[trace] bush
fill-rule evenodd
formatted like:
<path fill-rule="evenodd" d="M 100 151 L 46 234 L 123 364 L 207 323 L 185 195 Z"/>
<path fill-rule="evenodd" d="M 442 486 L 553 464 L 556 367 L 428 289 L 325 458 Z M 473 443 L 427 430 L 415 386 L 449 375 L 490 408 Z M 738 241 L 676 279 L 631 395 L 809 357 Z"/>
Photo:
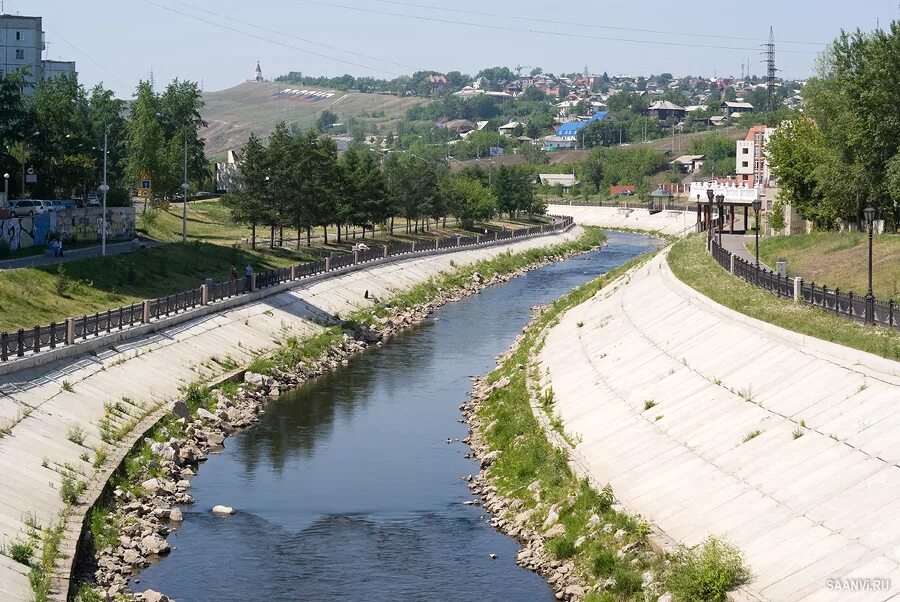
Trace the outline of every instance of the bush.
<path fill-rule="evenodd" d="M 63 265 L 59 265 L 57 269 L 56 290 L 57 294 L 61 297 L 67 297 L 72 285 L 72 280 L 68 276 Z"/>
<path fill-rule="evenodd" d="M 591 567 L 595 575 L 599 577 L 605 577 L 610 575 L 613 571 L 616 565 L 616 558 L 613 552 L 606 549 L 599 549 L 593 556 L 591 560 Z"/>
<path fill-rule="evenodd" d="M 70 474 L 63 474 L 60 489 L 60 494 L 61 498 L 66 504 L 73 505 L 77 502 L 78 496 L 85 491 L 87 485 L 83 482 L 78 480 Z"/>
<path fill-rule="evenodd" d="M 85 431 L 78 425 L 72 425 L 68 430 L 67 435 L 67 439 L 72 442 L 80 446 L 84 443 L 86 436 Z"/>
<path fill-rule="evenodd" d="M 15 561 L 26 566 L 30 566 L 32 555 L 34 551 L 34 545 L 29 541 L 24 542 L 16 542 L 12 544 L 9 551 L 10 553 L 10 557 Z"/>
<path fill-rule="evenodd" d="M 547 546 L 551 554 L 558 560 L 562 560 L 570 558 L 574 556 L 576 552 L 576 548 L 574 544 L 574 539 L 567 536 L 562 536 L 550 540 L 547 544 Z"/>
<path fill-rule="evenodd" d="M 723 602 L 727 599 L 726 592 L 748 581 L 751 575 L 740 551 L 723 540 L 711 536 L 699 546 L 691 549 L 683 549 L 679 551 L 674 568 L 667 580 L 668 589 L 680 600 L 702 600 L 712 602 Z"/>

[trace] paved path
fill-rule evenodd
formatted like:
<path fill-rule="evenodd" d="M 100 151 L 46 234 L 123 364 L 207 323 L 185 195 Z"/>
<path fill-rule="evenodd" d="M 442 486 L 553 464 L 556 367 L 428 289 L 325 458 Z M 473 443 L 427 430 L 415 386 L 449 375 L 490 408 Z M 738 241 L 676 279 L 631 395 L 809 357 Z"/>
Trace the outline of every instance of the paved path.
<path fill-rule="evenodd" d="M 53 524 L 63 507 L 59 492 L 62 471 L 67 463 L 88 478 L 94 473 L 89 463 L 78 458 L 85 452 L 91 461 L 101 444 L 98 423 L 105 413 L 104 404 L 118 404 L 133 415 L 157 403 L 176 400 L 183 385 L 199 380 L 207 380 L 225 371 L 214 360 L 229 358 L 239 365 L 248 365 L 256 352 L 274 347 L 276 340 L 292 335 L 303 338 L 321 330 L 314 320 L 324 314 L 346 314 L 372 303 L 363 297 L 365 290 L 379 298 L 389 298 L 394 291 L 406 290 L 443 270 L 506 253 L 545 246 L 581 235 L 578 227 L 568 233 L 531 239 L 507 245 L 468 250 L 384 264 L 313 283 L 120 344 L 115 348 L 0 378 L 0 426 L 10 429 L 0 440 L 0 545 L 24 539 L 27 531 L 25 519 L 31 513 L 42 526 Z M 0 601 L 31 600 L 26 567 L 0 554 Z M 80 427 L 87 433 L 83 446 L 67 440 L 70 427 Z"/>
<path fill-rule="evenodd" d="M 90 257 L 100 257 L 101 246 L 91 246 L 64 251 L 64 257 L 54 257 L 48 254 L 37 255 L 0 261 L 0 270 L 42 266 L 58 264 Z M 144 246 L 150 247 L 159 245 L 156 241 L 141 239 L 137 241 L 132 241 L 107 244 L 107 255 L 116 255 L 131 252 Z"/>
<path fill-rule="evenodd" d="M 743 259 L 753 265 L 755 264 L 756 260 L 755 256 L 754 239 L 753 235 L 733 234 L 722 234 L 722 247 L 729 251 L 734 255 Z M 760 266 L 769 269 L 764 263 L 760 262 Z"/>
<path fill-rule="evenodd" d="M 614 228 L 637 229 L 670 235 L 679 236 L 687 232 L 693 232 L 696 221 L 696 214 L 690 211 L 667 211 L 651 214 L 645 209 L 622 209 L 611 207 L 597 207 L 575 206 L 553 204 L 548 206 L 548 213 L 559 215 L 573 216 L 577 224 Z"/>
<path fill-rule="evenodd" d="M 576 450 L 577 461 L 601 483 L 609 483 L 624 506 L 647 517 L 669 537 L 692 546 L 711 534 L 724 536 L 743 550 L 756 578 L 738 597 L 791 602 L 806 600 L 889 600 L 900 594 L 900 364 L 777 328 L 721 307 L 677 280 L 661 255 L 628 279 L 571 311 L 551 330 L 539 358 L 546 385 L 554 387 L 557 411 L 569 433 L 581 438 Z M 827 578 L 890 578 L 890 591 L 837 592 L 827 590 Z"/>

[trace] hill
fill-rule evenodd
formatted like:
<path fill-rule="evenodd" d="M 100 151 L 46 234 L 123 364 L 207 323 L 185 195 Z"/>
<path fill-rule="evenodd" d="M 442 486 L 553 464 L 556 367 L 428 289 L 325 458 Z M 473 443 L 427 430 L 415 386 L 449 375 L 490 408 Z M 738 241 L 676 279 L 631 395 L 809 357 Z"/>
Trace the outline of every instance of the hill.
<path fill-rule="evenodd" d="M 337 114 L 342 121 L 355 118 L 377 126 L 383 132 L 394 130 L 398 120 L 410 107 L 427 102 L 426 98 L 402 97 L 381 94 L 345 92 L 327 89 L 303 87 L 277 83 L 250 81 L 222 91 L 203 93 L 205 105 L 202 115 L 209 126 L 200 133 L 206 140 L 206 153 L 211 157 L 242 146 L 248 138 L 251 131 L 262 137 L 267 136 L 278 122 L 285 121 L 295 129 L 307 129 L 313 126 L 321 111 L 328 109 Z"/>

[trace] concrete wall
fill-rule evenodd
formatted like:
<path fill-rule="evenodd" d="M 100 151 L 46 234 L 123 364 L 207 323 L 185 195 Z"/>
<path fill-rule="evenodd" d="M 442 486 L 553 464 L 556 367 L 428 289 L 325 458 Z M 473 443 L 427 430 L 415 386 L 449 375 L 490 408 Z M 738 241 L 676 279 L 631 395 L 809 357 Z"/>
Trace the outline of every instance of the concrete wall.
<path fill-rule="evenodd" d="M 648 518 L 669 538 L 692 546 L 711 534 L 722 536 L 742 548 L 756 578 L 737 597 L 777 601 L 824 600 L 885 600 L 900 595 L 900 443 L 900 363 L 780 329 L 722 307 L 675 279 L 662 255 L 567 314 L 550 332 L 538 357 L 545 386 L 553 386 L 557 412 L 576 444 L 576 462 L 599 483 L 609 483 L 625 507 Z M 828 580 L 854 577 L 891 579 L 889 591 L 840 592 L 830 590 Z"/>
<path fill-rule="evenodd" d="M 102 208 L 78 208 L 42 214 L 31 217 L 8 218 L 0 220 L 0 239 L 5 240 L 10 250 L 46 245 L 51 234 L 55 233 L 59 235 L 67 242 L 99 242 L 101 237 Z M 112 241 L 132 240 L 135 235 L 135 209 L 131 207 L 107 207 L 107 240 Z"/>
<path fill-rule="evenodd" d="M 564 215 L 573 217 L 577 223 L 582 225 L 642 230 L 669 235 L 679 236 L 685 233 L 693 232 L 696 222 L 696 212 L 690 210 L 686 211 L 663 211 L 651 215 L 647 209 L 624 209 L 612 207 L 592 207 L 570 206 L 562 204 L 550 204 L 548 208 L 548 212 L 555 215 Z"/>

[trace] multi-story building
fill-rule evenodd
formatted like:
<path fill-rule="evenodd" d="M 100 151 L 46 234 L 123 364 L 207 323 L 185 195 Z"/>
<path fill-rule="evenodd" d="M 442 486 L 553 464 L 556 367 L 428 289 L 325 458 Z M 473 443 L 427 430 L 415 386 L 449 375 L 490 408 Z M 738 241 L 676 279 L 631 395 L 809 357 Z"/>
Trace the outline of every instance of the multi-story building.
<path fill-rule="evenodd" d="M 765 189 L 768 185 L 770 176 L 765 155 L 765 146 L 775 129 L 760 124 L 751 128 L 744 140 L 736 141 L 736 171 L 738 183 L 751 187 Z"/>
<path fill-rule="evenodd" d="M 36 17 L 2 14 L 0 18 L 0 78 L 19 69 L 26 68 L 28 72 L 28 83 L 35 84 L 41 80 L 55 77 L 61 74 L 76 73 L 75 61 L 63 61 L 43 60 L 42 54 L 46 47 L 45 34 L 42 29 L 42 17 Z"/>

